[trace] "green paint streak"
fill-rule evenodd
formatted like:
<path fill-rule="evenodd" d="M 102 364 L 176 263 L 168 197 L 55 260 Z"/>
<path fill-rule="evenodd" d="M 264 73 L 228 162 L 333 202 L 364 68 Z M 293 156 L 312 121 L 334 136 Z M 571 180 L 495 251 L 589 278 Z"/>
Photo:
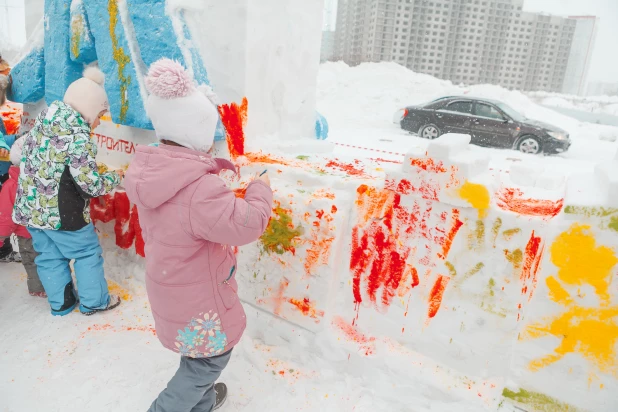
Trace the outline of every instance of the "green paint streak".
<path fill-rule="evenodd" d="M 515 229 L 510 229 L 503 232 L 503 236 L 506 240 L 510 240 L 513 236 L 519 233 L 521 233 L 521 229 L 519 228 L 513 228 Z"/>
<path fill-rule="evenodd" d="M 618 209 L 616 208 L 593 207 L 575 206 L 566 206 L 564 210 L 565 213 L 568 214 L 583 215 L 587 217 L 606 217 L 613 214 L 618 213 Z"/>
<path fill-rule="evenodd" d="M 514 392 L 505 387 L 502 394 L 503 397 L 525 405 L 530 406 L 536 411 L 549 412 L 576 412 L 580 410 L 573 406 L 562 402 L 556 399 L 541 393 L 534 392 L 521 389 L 517 392 Z"/>
<path fill-rule="evenodd" d="M 121 122 L 125 120 L 129 108 L 128 93 L 128 86 L 131 82 L 131 77 L 124 74 L 127 63 L 130 63 L 130 57 L 125 53 L 124 48 L 119 46 L 118 38 L 116 35 L 116 28 L 119 22 L 119 15 L 118 0 L 108 0 L 109 26 L 109 30 L 113 51 L 112 55 L 118 66 L 118 77 L 120 84 L 121 109 L 119 118 Z"/>
<path fill-rule="evenodd" d="M 274 254 L 282 255 L 287 252 L 295 253 L 295 247 L 296 239 L 304 233 L 303 227 L 299 225 L 295 227 L 292 221 L 292 217 L 284 209 L 277 207 L 274 211 L 274 215 L 271 219 L 266 230 L 260 239 L 264 249 L 269 254 L 276 253 Z"/>
<path fill-rule="evenodd" d="M 306 193 L 306 191 L 304 190 L 298 189 L 296 190 L 300 193 Z"/>
<path fill-rule="evenodd" d="M 483 308 L 483 304 L 481 304 L 481 308 L 486 312 L 500 317 L 502 318 L 506 318 L 507 316 L 505 310 L 499 311 L 497 310 L 494 304 L 490 304 Z"/>
<path fill-rule="evenodd" d="M 503 223 L 501 218 L 497 218 L 493 225 L 492 229 L 493 241 L 492 239 L 493 247 L 497 246 L 496 245 L 496 242 L 498 235 Z"/>
<path fill-rule="evenodd" d="M 482 245 L 483 240 L 485 235 L 485 226 L 484 221 L 480 219 L 476 221 L 476 228 L 472 231 L 468 237 L 469 249 L 479 249 Z"/>
<path fill-rule="evenodd" d="M 608 225 L 608 226 L 610 229 L 615 231 L 618 232 L 618 216 L 612 216 L 609 224 Z"/>
<path fill-rule="evenodd" d="M 451 277 L 452 278 L 456 277 L 457 273 L 456 274 L 456 270 L 452 263 L 451 263 L 447 261 L 446 260 L 445 265 L 448 269 Z"/>
<path fill-rule="evenodd" d="M 79 46 L 81 41 L 82 34 L 84 29 L 84 25 L 83 16 L 79 13 L 71 22 L 71 53 L 73 58 L 76 59 L 80 56 L 80 50 Z"/>
<path fill-rule="evenodd" d="M 310 157 L 305 155 L 300 155 L 296 157 L 299 160 L 305 161 L 309 160 Z"/>
<path fill-rule="evenodd" d="M 479 262 L 470 270 L 464 275 L 464 279 L 467 279 L 475 275 L 481 270 L 484 268 L 484 264 L 483 262 Z"/>
<path fill-rule="evenodd" d="M 521 249 L 517 249 L 513 251 L 505 250 L 505 254 L 506 258 L 510 263 L 512 263 L 514 268 L 517 269 L 521 268 L 523 260 L 523 254 Z"/>
<path fill-rule="evenodd" d="M 493 288 L 495 287 L 496 283 L 494 279 L 492 278 L 491 277 L 488 283 L 489 293 L 492 298 L 495 294 Z"/>

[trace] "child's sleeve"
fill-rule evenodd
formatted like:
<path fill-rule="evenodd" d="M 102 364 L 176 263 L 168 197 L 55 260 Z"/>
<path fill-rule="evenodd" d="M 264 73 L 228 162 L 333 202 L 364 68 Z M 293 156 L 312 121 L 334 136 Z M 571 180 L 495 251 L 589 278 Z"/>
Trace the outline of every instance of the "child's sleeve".
<path fill-rule="evenodd" d="M 4 136 L 2 132 L 0 130 L 0 149 L 4 149 L 5 150 L 10 151 L 10 148 L 6 141 Z M 1 118 L 0 120 L 1 122 Z"/>
<path fill-rule="evenodd" d="M 264 232 L 268 224 L 271 214 L 273 195 L 271 188 L 263 182 L 257 180 L 249 184 L 244 198 L 237 198 L 221 179 L 213 175 L 203 180 L 193 196 L 190 207 L 190 220 L 193 234 L 203 239 L 218 243 L 234 246 L 242 246 L 256 241 Z"/>
<path fill-rule="evenodd" d="M 98 197 L 109 193 L 120 184 L 120 177 L 116 172 L 111 171 L 99 174 L 96 162 L 97 148 L 92 142 L 89 136 L 80 134 L 75 136 L 75 141 L 69 145 L 68 152 L 68 164 L 71 175 L 81 191 L 82 196 L 87 197 Z"/>

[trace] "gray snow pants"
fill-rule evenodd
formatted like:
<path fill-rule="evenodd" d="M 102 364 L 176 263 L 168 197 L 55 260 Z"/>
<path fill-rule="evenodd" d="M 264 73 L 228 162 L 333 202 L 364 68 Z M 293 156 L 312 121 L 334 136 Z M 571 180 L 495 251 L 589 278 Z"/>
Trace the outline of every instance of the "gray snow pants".
<path fill-rule="evenodd" d="M 35 293 L 46 292 L 41 282 L 37 271 L 37 267 L 35 263 L 35 259 L 38 255 L 34 248 L 32 238 L 28 239 L 17 236 L 18 240 L 19 251 L 22 258 L 22 262 L 27 274 L 27 284 L 29 293 Z"/>
<path fill-rule="evenodd" d="M 34 249 L 32 240 L 17 236 L 19 249 L 22 260 L 22 264 L 26 270 L 27 278 L 27 284 L 29 293 L 37 293 L 46 292 L 41 282 L 37 271 L 37 267 L 34 261 L 38 254 Z M 0 238 L 0 242 L 2 241 L 9 238 Z"/>
<path fill-rule="evenodd" d="M 165 389 L 153 403 L 148 412 L 212 412 L 215 405 L 216 395 L 214 389 L 214 384 L 230 360 L 231 350 L 217 357 L 205 358 L 197 358 L 181 357 L 180 365 L 178 370 Z"/>

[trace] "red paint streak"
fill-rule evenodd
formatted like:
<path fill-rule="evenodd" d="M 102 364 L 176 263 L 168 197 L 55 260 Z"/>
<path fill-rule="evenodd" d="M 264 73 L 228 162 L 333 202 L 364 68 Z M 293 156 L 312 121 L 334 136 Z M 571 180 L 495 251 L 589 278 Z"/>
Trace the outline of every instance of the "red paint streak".
<path fill-rule="evenodd" d="M 296 307 L 304 316 L 308 316 L 312 318 L 316 319 L 316 323 L 319 323 L 318 317 L 324 317 L 324 311 L 316 309 L 314 303 L 311 302 L 309 298 L 305 298 L 301 300 L 293 298 L 289 298 L 288 302 Z"/>
<path fill-rule="evenodd" d="M 106 195 L 102 197 L 93 199 L 90 206 L 91 216 L 93 223 L 99 222 L 108 223 L 115 220 L 114 230 L 117 246 L 123 249 L 128 249 L 135 244 L 136 253 L 144 258 L 145 254 L 145 245 L 139 220 L 138 211 L 135 205 L 131 206 L 128 196 L 123 192 L 118 192 L 112 195 Z"/>
<path fill-rule="evenodd" d="M 433 158 L 426 158 L 420 159 L 416 158 L 411 160 L 411 166 L 413 166 L 429 172 L 438 173 L 446 173 L 447 171 L 443 164 L 443 162 L 439 161 L 435 162 Z"/>
<path fill-rule="evenodd" d="M 337 213 L 338 210 L 336 206 L 334 205 L 332 205 L 331 212 L 333 214 Z"/>
<path fill-rule="evenodd" d="M 441 275 L 439 275 L 431 291 L 429 298 L 429 303 L 428 318 L 434 318 L 438 312 L 440 308 L 445 290 L 451 278 Z"/>
<path fill-rule="evenodd" d="M 521 190 L 514 188 L 505 188 L 496 194 L 497 199 L 497 204 L 501 209 L 511 211 L 522 215 L 533 216 L 548 217 L 552 218 L 558 215 L 562 210 L 564 203 L 564 199 L 560 199 L 556 201 L 548 200 L 529 199 L 523 198 L 523 193 Z"/>
<path fill-rule="evenodd" d="M 337 316 L 332 320 L 333 325 L 339 329 L 345 336 L 346 340 L 355 342 L 359 344 L 361 352 L 364 352 L 364 355 L 368 356 L 374 354 L 376 349 L 375 344 L 376 338 L 374 337 L 367 336 L 360 332 L 357 328 L 352 325 L 348 324 L 343 318 Z"/>
<path fill-rule="evenodd" d="M 455 237 L 460 229 L 463 225 L 463 222 L 459 218 L 459 210 L 453 209 L 452 213 L 452 217 L 453 223 L 450 230 L 443 243 L 442 252 L 437 255 L 444 260 L 447 258 Z"/>
<path fill-rule="evenodd" d="M 280 374 L 278 375 L 285 376 L 285 371 L 282 370 L 278 372 Z"/>
<path fill-rule="evenodd" d="M 248 101 L 246 97 L 244 97 L 240 106 L 235 103 L 219 105 L 219 111 L 222 122 L 226 129 L 228 148 L 232 159 L 234 159 L 245 154 L 245 140 L 244 127 L 246 126 L 248 111 Z"/>
<path fill-rule="evenodd" d="M 403 194 L 410 194 L 413 189 L 412 184 L 408 180 L 402 179 L 397 187 L 397 192 Z"/>
<path fill-rule="evenodd" d="M 523 268 L 520 276 L 520 280 L 522 284 L 522 294 L 526 294 L 530 288 L 529 299 L 531 299 L 537 284 L 537 274 L 543 254 L 544 246 L 542 246 L 542 239 L 536 236 L 533 230 L 525 250 Z"/>
<path fill-rule="evenodd" d="M 336 159 L 328 162 L 325 167 L 328 167 L 338 169 L 346 173 L 351 176 L 364 176 L 366 171 L 355 166 L 352 164 L 340 162 Z"/>

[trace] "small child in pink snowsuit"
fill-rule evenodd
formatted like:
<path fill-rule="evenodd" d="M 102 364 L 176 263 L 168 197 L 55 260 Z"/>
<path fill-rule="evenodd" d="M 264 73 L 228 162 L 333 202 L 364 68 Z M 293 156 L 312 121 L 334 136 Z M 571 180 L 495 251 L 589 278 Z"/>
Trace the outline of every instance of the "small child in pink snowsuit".
<path fill-rule="evenodd" d="M 152 404 L 150 412 L 208 412 L 221 406 L 226 397 L 227 389 L 223 383 L 214 384 L 229 361 L 232 349 L 239 342 L 246 325 L 246 316 L 237 293 L 238 286 L 235 277 L 237 266 L 232 246 L 240 246 L 256 241 L 264 232 L 271 216 L 272 196 L 269 179 L 265 174 L 248 185 L 245 198 L 238 198 L 217 174 L 223 169 L 236 170 L 230 161 L 212 158 L 209 152 L 213 145 L 216 126 L 219 118 L 217 108 L 207 96 L 208 90 L 198 89 L 189 75 L 179 63 L 164 58 L 151 66 L 145 82 L 150 92 L 146 108 L 161 144 L 157 147 L 139 146 L 127 172 L 124 185 L 129 198 L 137 206 L 145 243 L 146 265 L 146 285 L 158 337 L 165 347 L 181 355 L 180 367 L 166 388 Z"/>
<path fill-rule="evenodd" d="M 26 271 L 28 291 L 31 296 L 46 298 L 45 290 L 40 280 L 35 262 L 37 254 L 33 247 L 32 237 L 26 227 L 19 225 L 13 221 L 12 217 L 20 171 L 20 163 L 22 156 L 22 148 L 25 140 L 23 137 L 15 141 L 10 151 L 10 160 L 12 165 L 9 169 L 9 178 L 2 186 L 2 191 L 0 191 L 0 240 L 8 239 L 14 233 L 17 238 L 21 257 L 21 261 Z"/>

